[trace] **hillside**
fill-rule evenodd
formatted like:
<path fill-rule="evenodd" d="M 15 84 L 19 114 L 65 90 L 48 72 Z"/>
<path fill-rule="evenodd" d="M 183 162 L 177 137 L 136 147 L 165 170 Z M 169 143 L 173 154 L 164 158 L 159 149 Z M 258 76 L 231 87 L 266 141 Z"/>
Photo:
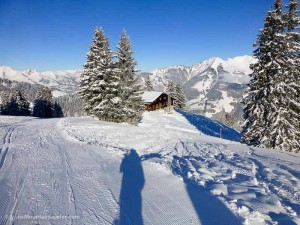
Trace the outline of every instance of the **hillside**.
<path fill-rule="evenodd" d="M 296 154 L 265 149 L 251 148 L 234 141 L 239 139 L 239 133 L 219 123 L 207 118 L 188 113 L 178 112 L 166 114 L 162 111 L 145 113 L 140 125 L 116 124 L 98 121 L 88 117 L 53 119 L 46 120 L 26 117 L 0 117 L 1 126 L 0 137 L 3 142 L 0 155 L 0 222 L 10 224 L 106 224 L 233 224 L 300 224 L 300 194 L 300 157 Z M 224 139 L 217 138 L 222 127 Z M 51 217 L 43 220 L 43 214 Z M 28 215 L 27 219 L 20 217 Z"/>

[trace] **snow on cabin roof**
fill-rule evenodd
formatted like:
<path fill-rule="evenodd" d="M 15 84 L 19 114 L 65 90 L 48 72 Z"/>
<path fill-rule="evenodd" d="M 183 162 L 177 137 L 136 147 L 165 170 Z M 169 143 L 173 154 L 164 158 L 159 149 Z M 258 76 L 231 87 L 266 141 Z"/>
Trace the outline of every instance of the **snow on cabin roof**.
<path fill-rule="evenodd" d="M 146 103 L 151 103 L 157 99 L 162 93 L 163 95 L 163 92 L 159 92 L 151 91 L 149 92 L 144 92 L 142 96 L 143 101 Z"/>

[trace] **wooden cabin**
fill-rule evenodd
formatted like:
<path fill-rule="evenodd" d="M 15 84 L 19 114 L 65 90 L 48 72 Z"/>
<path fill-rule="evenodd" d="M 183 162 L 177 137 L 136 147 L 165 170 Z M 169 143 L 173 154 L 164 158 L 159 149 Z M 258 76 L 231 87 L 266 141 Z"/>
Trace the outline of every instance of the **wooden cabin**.
<path fill-rule="evenodd" d="M 142 96 L 145 106 L 145 110 L 148 111 L 152 111 L 166 108 L 168 105 L 168 96 L 166 93 L 162 92 L 159 92 L 152 91 L 148 92 L 144 92 L 143 96 Z M 173 105 L 174 101 L 173 97 L 172 99 L 171 97 L 171 106 Z"/>

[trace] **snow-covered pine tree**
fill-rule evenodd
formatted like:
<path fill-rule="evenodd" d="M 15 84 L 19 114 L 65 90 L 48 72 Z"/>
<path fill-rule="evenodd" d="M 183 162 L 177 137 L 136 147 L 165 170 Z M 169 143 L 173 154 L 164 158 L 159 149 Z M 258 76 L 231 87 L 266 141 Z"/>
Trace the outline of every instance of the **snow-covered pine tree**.
<path fill-rule="evenodd" d="M 37 95 L 36 99 L 34 103 L 33 110 L 33 116 L 38 117 L 44 118 L 48 118 L 52 117 L 52 93 L 50 89 L 46 87 L 44 87 L 40 89 Z"/>
<path fill-rule="evenodd" d="M 287 104 L 287 79 L 288 81 L 286 64 L 290 58 L 287 53 L 288 46 L 286 41 L 285 28 L 285 22 L 282 9 L 282 1 L 276 0 L 273 10 L 268 12 L 265 21 L 264 28 L 260 30 L 257 41 L 254 45 L 258 48 L 254 51 L 254 56 L 259 60 L 250 67 L 253 71 L 248 89 L 244 98 L 245 107 L 244 112 L 245 123 L 242 131 L 243 137 L 243 142 L 259 147 L 276 148 L 291 151 L 293 147 L 287 146 L 288 142 L 283 144 L 284 140 L 289 137 L 289 132 L 292 132 L 293 126 L 290 126 L 289 104 Z"/>
<path fill-rule="evenodd" d="M 119 42 L 117 46 L 117 50 L 116 55 L 117 59 L 116 64 L 118 71 L 121 83 L 120 84 L 120 97 L 124 106 L 122 110 L 124 114 L 124 121 L 131 123 L 135 123 L 139 120 L 144 109 L 144 105 L 142 99 L 142 89 L 136 77 L 136 72 L 135 67 L 137 63 L 135 61 L 133 57 L 134 52 L 133 52 L 130 41 L 127 35 L 126 31 L 123 31 Z"/>
<path fill-rule="evenodd" d="M 30 104 L 26 97 L 24 95 L 20 90 L 17 90 L 17 91 L 13 93 L 11 98 L 9 106 L 11 113 L 10 115 L 23 116 L 30 116 L 31 113 L 30 108 Z"/>
<path fill-rule="evenodd" d="M 121 122 L 122 118 L 122 102 L 120 96 L 120 78 L 117 72 L 116 64 L 113 61 L 112 51 L 110 50 L 109 41 L 105 36 L 103 30 L 99 28 L 96 28 L 93 42 L 90 47 L 90 50 L 87 55 L 87 62 L 84 66 L 84 71 L 81 78 L 80 90 L 79 92 L 85 102 L 85 109 L 88 115 L 96 116 L 101 120 L 115 122 Z"/>
<path fill-rule="evenodd" d="M 10 98 L 10 96 L 8 92 L 6 91 L 2 91 L 1 94 L 1 106 L 0 104 L 1 115 L 9 115 L 8 109 Z"/>
<path fill-rule="evenodd" d="M 288 11 L 284 13 L 285 32 L 282 36 L 282 50 L 283 55 L 281 63 L 282 73 L 281 75 L 276 77 L 276 88 L 274 91 L 278 101 L 274 102 L 277 110 L 274 113 L 274 118 L 269 129 L 272 129 L 270 137 L 272 141 L 272 147 L 287 151 L 296 152 L 300 152 L 299 145 L 300 147 L 300 56 L 300 47 L 299 43 L 300 39 L 299 28 L 299 12 L 298 10 L 299 4 L 297 0 L 291 0 L 287 6 Z"/>
<path fill-rule="evenodd" d="M 172 80 L 168 80 L 166 88 L 166 93 L 167 93 L 169 94 L 171 98 L 175 99 L 175 84 Z"/>
<path fill-rule="evenodd" d="M 90 50 L 87 54 L 87 61 L 84 65 L 84 70 L 81 76 L 80 88 L 79 93 L 84 101 L 84 108 L 88 115 L 95 115 L 95 111 L 94 108 L 100 104 L 105 96 L 106 85 L 105 80 L 106 73 L 111 72 L 112 54 L 109 48 L 109 42 L 101 28 L 96 28 L 95 30 L 92 44 L 90 46 Z"/>
<path fill-rule="evenodd" d="M 264 28 L 260 30 L 257 41 L 254 46 L 258 48 L 254 51 L 254 57 L 256 57 L 258 61 L 250 66 L 253 71 L 249 85 L 249 87 L 244 98 L 244 102 L 246 106 L 244 109 L 244 114 L 245 122 L 242 133 L 243 135 L 242 141 L 255 146 L 266 147 L 272 147 L 268 144 L 270 135 L 270 128 L 269 130 L 271 114 L 275 109 L 273 102 L 275 97 L 273 92 L 274 88 L 274 77 L 278 76 L 281 72 L 280 64 L 278 63 L 277 59 L 280 54 L 278 52 L 279 49 L 278 36 L 283 33 L 284 27 L 284 23 L 282 19 L 282 10 L 281 1 L 275 1 L 274 10 L 268 12 L 265 21 Z"/>
<path fill-rule="evenodd" d="M 106 83 L 105 88 L 105 92 L 100 93 L 99 96 L 98 100 L 102 100 L 96 103 L 100 103 L 94 107 L 93 110 L 93 114 L 95 115 L 101 120 L 112 122 L 123 122 L 124 116 L 124 107 L 123 102 L 121 97 L 120 86 L 120 79 L 119 74 L 113 64 L 111 64 L 111 66 L 110 71 L 105 72 L 104 82 Z M 105 96 L 103 96 L 103 93 L 105 93 Z"/>
<path fill-rule="evenodd" d="M 154 88 L 152 83 L 150 79 L 150 78 L 149 74 L 145 83 L 145 87 L 146 91 L 154 91 Z"/>
<path fill-rule="evenodd" d="M 180 84 L 175 84 L 174 91 L 174 96 L 175 100 L 174 104 L 174 108 L 184 108 L 185 106 L 185 101 L 186 103 L 185 96 L 183 93 L 182 88 Z"/>

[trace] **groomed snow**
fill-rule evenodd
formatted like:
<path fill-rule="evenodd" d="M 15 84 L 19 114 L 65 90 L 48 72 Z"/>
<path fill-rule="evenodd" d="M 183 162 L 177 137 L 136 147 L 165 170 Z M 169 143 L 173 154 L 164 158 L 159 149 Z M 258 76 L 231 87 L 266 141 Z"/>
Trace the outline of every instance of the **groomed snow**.
<path fill-rule="evenodd" d="M 0 155 L 0 220 L 5 224 L 141 224 L 287 224 L 300 224 L 300 155 L 265 149 L 251 148 L 233 141 L 229 135 L 226 140 L 203 134 L 215 134 L 220 127 L 202 117 L 198 121 L 195 115 L 176 112 L 167 115 L 163 111 L 147 112 L 138 126 L 102 122 L 88 117 L 53 119 L 38 119 L 22 117 L 0 117 L 1 125 L 0 133 L 3 143 Z M 31 216 L 30 219 L 19 218 L 26 215 Z M 42 217 L 52 215 L 52 219 Z M 56 220 L 54 216 L 62 216 Z"/>

